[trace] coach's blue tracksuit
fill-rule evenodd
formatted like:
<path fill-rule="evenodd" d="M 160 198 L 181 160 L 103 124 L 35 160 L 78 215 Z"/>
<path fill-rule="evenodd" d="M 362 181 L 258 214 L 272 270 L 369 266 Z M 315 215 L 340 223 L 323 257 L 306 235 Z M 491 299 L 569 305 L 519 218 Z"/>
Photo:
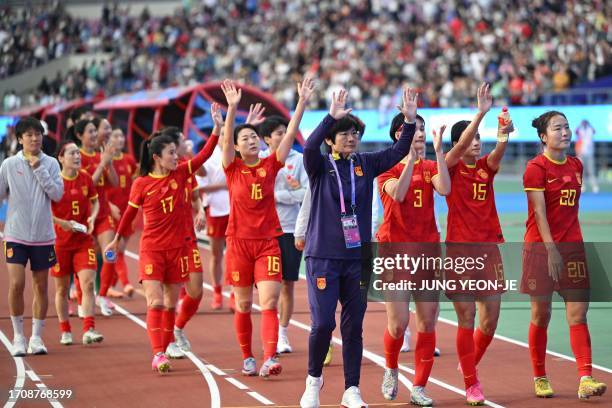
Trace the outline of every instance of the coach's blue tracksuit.
<path fill-rule="evenodd" d="M 338 181 L 328 155 L 321 153 L 320 147 L 336 120 L 328 114 L 305 142 L 304 163 L 312 192 L 312 207 L 307 231 L 305 252 L 309 301 L 312 323 L 312 329 L 309 340 L 309 375 L 316 377 L 321 376 L 323 364 L 335 325 L 335 310 L 339 299 L 342 306 L 341 327 L 345 380 L 345 388 L 359 385 L 361 360 L 363 348 L 362 325 L 367 303 L 365 292 L 360 290 L 361 266 L 361 248 L 346 249 L 341 221 Z M 409 151 L 415 131 L 415 124 L 405 124 L 400 139 L 390 148 L 379 152 L 367 153 L 356 153 L 347 159 L 334 156 L 342 184 L 347 213 L 351 214 L 351 191 L 350 160 L 353 161 L 355 175 L 356 211 L 362 245 L 370 242 L 373 184 L 374 178 L 397 164 Z"/>

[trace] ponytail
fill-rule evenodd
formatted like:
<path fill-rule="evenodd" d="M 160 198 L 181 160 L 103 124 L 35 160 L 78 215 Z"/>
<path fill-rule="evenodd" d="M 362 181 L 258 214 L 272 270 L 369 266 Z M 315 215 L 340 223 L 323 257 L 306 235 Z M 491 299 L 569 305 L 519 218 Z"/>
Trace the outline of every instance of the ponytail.
<path fill-rule="evenodd" d="M 155 134 L 141 144 L 140 161 L 140 175 L 145 176 L 151 172 L 152 172 L 154 165 L 154 155 L 161 156 L 163 149 L 168 145 L 174 143 L 174 140 L 170 136 L 162 134 Z"/>

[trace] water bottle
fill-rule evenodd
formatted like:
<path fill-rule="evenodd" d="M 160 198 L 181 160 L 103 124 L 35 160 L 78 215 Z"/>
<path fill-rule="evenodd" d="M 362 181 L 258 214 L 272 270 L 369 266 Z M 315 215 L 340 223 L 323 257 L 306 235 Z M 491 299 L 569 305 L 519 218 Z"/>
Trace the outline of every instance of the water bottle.
<path fill-rule="evenodd" d="M 507 106 L 504 106 L 501 113 L 499 114 L 498 119 L 499 126 L 498 127 L 497 140 L 500 142 L 507 142 L 508 140 L 508 133 L 503 133 L 500 129 L 508 125 L 511 121 Z"/>
<path fill-rule="evenodd" d="M 105 252 L 105 256 L 108 262 L 115 262 L 116 260 L 117 255 L 115 251 L 111 250 L 106 250 Z"/>

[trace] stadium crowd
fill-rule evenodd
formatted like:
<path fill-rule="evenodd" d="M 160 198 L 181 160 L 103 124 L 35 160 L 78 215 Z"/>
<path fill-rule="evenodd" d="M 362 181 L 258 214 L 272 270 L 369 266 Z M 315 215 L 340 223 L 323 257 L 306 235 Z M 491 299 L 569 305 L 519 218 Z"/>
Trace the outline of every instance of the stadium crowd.
<path fill-rule="evenodd" d="M 610 30 L 611 4 L 600 0 L 585 2 L 576 1 L 520 0 L 497 2 L 489 0 L 433 1 L 330 0 L 315 2 L 303 0 L 282 1 L 274 0 L 202 0 L 163 18 L 154 17 L 145 9 L 140 16 L 131 16 L 127 6 L 104 6 L 100 16 L 90 19 L 73 18 L 57 0 L 51 5 L 21 9 L 6 7 L 0 9 L 0 78 L 4 78 L 70 53 L 110 53 L 111 59 L 96 61 L 53 78 L 44 79 L 32 93 L 25 95 L 8 92 L 3 99 L 4 111 L 30 104 L 97 94 L 114 94 L 127 91 L 176 85 L 233 77 L 271 92 L 286 106 L 294 106 L 294 83 L 302 74 L 307 62 L 314 62 L 310 69 L 319 72 L 320 89 L 311 102 L 314 107 L 323 107 L 333 91 L 342 85 L 348 86 L 352 105 L 357 108 L 395 107 L 400 84 L 406 81 L 420 88 L 423 106 L 440 107 L 467 106 L 479 83 L 484 80 L 492 84 L 492 93 L 497 103 L 537 104 L 541 93 L 566 89 L 577 83 L 593 80 L 611 71 Z"/>

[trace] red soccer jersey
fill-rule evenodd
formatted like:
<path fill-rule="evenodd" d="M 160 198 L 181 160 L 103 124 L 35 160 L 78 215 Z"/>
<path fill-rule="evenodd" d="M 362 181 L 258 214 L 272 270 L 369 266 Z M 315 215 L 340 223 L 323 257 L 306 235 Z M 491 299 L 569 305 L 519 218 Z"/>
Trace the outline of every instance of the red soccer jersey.
<path fill-rule="evenodd" d="M 108 204 L 107 191 L 109 187 L 109 184 L 106 170 L 104 170 L 96 186 L 97 194 L 98 192 L 99 208 L 99 212 L 97 218 L 98 221 L 105 218 L 110 215 L 110 208 Z M 90 154 L 81 149 L 81 157 L 82 169 L 85 170 L 92 178 L 94 173 L 101 161 L 101 154 L 98 152 Z"/>
<path fill-rule="evenodd" d="M 579 242 L 583 240 L 578 217 L 579 209 L 579 200 L 581 193 L 583 166 L 579 159 L 568 156 L 564 162 L 555 161 L 549 158 L 543 153 L 528 162 L 523 178 L 524 190 L 529 191 L 544 191 L 546 206 L 546 215 L 554 242 Z M 531 202 L 528 201 L 528 218 L 526 224 L 525 242 L 542 242 L 538 227 L 535 220 L 534 210 Z"/>
<path fill-rule="evenodd" d="M 440 236 L 435 219 L 434 208 L 434 191 L 432 180 L 438 174 L 436 161 L 420 160 L 415 162 L 408 192 L 402 203 L 395 202 L 391 196 L 385 192 L 385 185 L 392 180 L 398 180 L 407 163 L 402 161 L 389 170 L 379 175 L 377 179 L 384 210 L 384 218 L 377 234 L 378 242 L 439 242 Z"/>
<path fill-rule="evenodd" d="M 188 177 L 184 191 L 184 198 L 181 203 L 180 207 L 183 214 L 181 217 L 185 224 L 185 231 L 189 236 L 192 242 L 197 242 L 194 226 L 193 212 L 192 203 L 192 194 L 193 190 L 197 187 L 197 181 L 194 173 Z M 186 159 L 180 159 L 181 162 L 186 162 Z"/>
<path fill-rule="evenodd" d="M 461 161 L 449 170 L 451 181 L 451 192 L 446 198 L 448 209 L 447 231 L 446 242 L 492 242 L 499 243 L 504 242 L 503 234 L 500 225 L 495 203 L 493 183 L 496 172 L 489 168 L 487 162 L 488 155 L 481 158 L 473 165 L 468 165 Z"/>
<path fill-rule="evenodd" d="M 274 187 L 277 173 L 285 165 L 277 159 L 276 153 L 260 160 L 257 164 L 250 166 L 246 165 L 241 158 L 237 158 L 225 169 L 228 185 L 230 200 L 230 213 L 226 235 L 244 239 L 267 239 L 282 235 L 282 231 L 276 210 L 274 198 Z"/>
<path fill-rule="evenodd" d="M 55 217 L 66 220 L 73 220 L 83 225 L 87 226 L 87 219 L 91 212 L 91 201 L 98 197 L 98 194 L 91 178 L 87 172 L 81 169 L 73 179 L 67 178 L 62 175 L 64 184 L 64 194 L 59 202 L 52 202 L 52 212 Z M 57 225 L 54 225 L 57 237 L 56 242 L 57 247 L 65 250 L 79 248 L 85 243 L 91 246 L 91 237 L 79 232 L 71 232 L 65 231 Z"/>
<path fill-rule="evenodd" d="M 187 184 L 187 179 L 191 176 L 189 162 L 180 163 L 176 170 L 165 176 L 155 176 L 150 174 L 146 176 L 139 177 L 134 181 L 130 194 L 129 205 L 135 208 L 143 208 L 144 225 L 140 245 L 141 250 L 158 250 L 178 248 L 185 246 L 190 240 L 190 236 L 186 233 L 184 225 L 184 209 L 185 191 Z"/>
<path fill-rule="evenodd" d="M 120 209 L 123 214 L 128 204 L 130 190 L 133 182 L 133 178 L 136 173 L 137 167 L 135 160 L 131 155 L 122 153 L 120 157 L 116 158 L 113 158 L 113 166 L 118 175 L 119 183 L 118 187 L 110 187 L 107 196 L 108 200 Z"/>

